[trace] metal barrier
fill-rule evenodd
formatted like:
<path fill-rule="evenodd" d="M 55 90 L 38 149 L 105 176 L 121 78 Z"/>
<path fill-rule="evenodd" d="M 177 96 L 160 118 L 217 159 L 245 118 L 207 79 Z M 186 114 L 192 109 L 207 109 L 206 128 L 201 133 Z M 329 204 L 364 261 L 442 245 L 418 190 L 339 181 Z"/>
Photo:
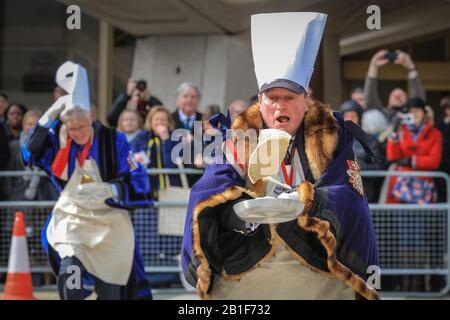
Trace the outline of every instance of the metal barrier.
<path fill-rule="evenodd" d="M 382 279 L 389 279 L 394 290 L 388 291 L 384 290 L 382 281 L 381 294 L 385 296 L 401 296 L 432 297 L 448 294 L 450 287 L 450 265 L 449 261 L 450 253 L 450 206 L 449 202 L 450 196 L 450 177 L 445 173 L 439 172 L 364 171 L 361 175 L 365 177 L 406 176 L 439 178 L 446 180 L 447 202 L 443 203 L 422 205 L 408 204 L 369 204 L 377 238 Z M 428 292 L 420 291 L 399 291 L 394 289 L 399 287 L 401 280 L 408 276 L 410 277 L 409 281 L 413 281 L 412 276 L 429 285 Z M 437 277 L 437 284 L 434 291 L 429 284 L 432 277 Z"/>
<path fill-rule="evenodd" d="M 422 205 L 400 204 L 370 204 L 374 224 L 378 242 L 381 273 L 382 277 L 387 276 L 400 278 L 404 276 L 416 276 L 420 275 L 441 277 L 444 285 L 435 292 L 404 292 L 392 291 L 386 292 L 381 287 L 382 295 L 397 296 L 435 296 L 445 294 L 450 290 L 450 228 L 449 224 L 450 204 L 450 178 L 447 174 L 439 172 L 406 172 L 384 171 L 367 171 L 362 173 L 362 177 L 411 176 L 423 176 L 445 179 L 447 188 L 447 202 L 442 204 Z M 157 206 L 187 206 L 185 202 L 175 201 L 156 202 L 152 208 L 135 210 L 132 216 L 134 226 L 147 272 L 180 272 L 177 256 L 181 247 L 181 237 L 157 235 L 158 217 Z M 48 201 L 0 202 L 0 273 L 6 271 L 13 218 L 15 211 L 20 210 L 24 211 L 32 269 L 33 272 L 51 272 L 40 243 L 40 233 L 55 202 Z M 178 169 L 149 169 L 149 174 L 176 174 L 182 172 Z M 183 169 L 186 174 L 200 174 L 202 170 L 190 169 Z M 0 176 L 11 176 L 6 172 L 0 172 Z M 14 176 L 23 176 L 22 172 L 14 172 Z"/>
<path fill-rule="evenodd" d="M 155 201 L 152 207 L 134 210 L 131 216 L 135 232 L 143 258 L 146 271 L 150 273 L 177 273 L 181 271 L 178 257 L 180 253 L 182 237 L 158 234 L 158 213 L 157 208 L 161 206 L 170 207 L 187 207 L 187 203 L 174 200 L 162 202 Z M 39 273 L 52 272 L 41 244 L 41 232 L 56 201 L 0 201 L 0 273 L 6 273 L 10 246 L 12 226 L 15 212 L 20 210 L 24 212 L 27 234 L 31 268 L 32 273 Z M 148 169 L 146 173 L 150 175 L 165 174 L 202 174 L 203 170 L 187 168 L 181 169 L 163 168 L 165 169 Z M 27 175 L 47 176 L 44 172 L 16 171 L 0 171 L 0 177 L 21 177 Z"/>
<path fill-rule="evenodd" d="M 19 210 L 24 212 L 30 259 L 31 271 L 35 273 L 51 272 L 51 270 L 41 244 L 41 232 L 53 208 L 55 202 L 35 202 L 37 201 L 23 202 L 16 201 L 0 203 L 0 273 L 7 273 L 7 268 L 11 237 L 11 232 L 13 224 L 15 212 Z M 135 232 L 143 258 L 146 271 L 155 273 L 164 272 L 180 272 L 180 268 L 176 257 L 179 253 L 181 246 L 181 237 L 162 235 L 158 234 L 158 211 L 154 208 L 134 210 L 131 216 Z"/>

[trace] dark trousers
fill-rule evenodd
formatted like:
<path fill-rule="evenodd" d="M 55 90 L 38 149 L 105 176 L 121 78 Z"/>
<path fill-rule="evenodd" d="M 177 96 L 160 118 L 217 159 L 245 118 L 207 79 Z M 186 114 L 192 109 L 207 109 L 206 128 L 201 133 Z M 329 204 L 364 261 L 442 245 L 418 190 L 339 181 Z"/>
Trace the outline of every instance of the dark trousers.
<path fill-rule="evenodd" d="M 57 277 L 57 284 L 60 298 L 63 300 L 83 300 L 85 297 L 85 292 L 82 279 L 84 274 L 87 272 L 80 260 L 75 257 L 67 257 L 62 259 Z M 107 283 L 94 276 L 94 285 L 98 300 L 117 300 L 124 299 L 125 291 L 125 286 L 116 285 Z"/>
<path fill-rule="evenodd" d="M 96 290 L 99 299 L 113 299 L 136 300 L 152 300 L 152 294 L 145 270 L 144 263 L 139 251 L 139 246 L 137 241 L 135 241 L 134 255 L 133 264 L 128 282 L 126 286 L 119 286 L 105 283 L 88 272 L 78 259 L 73 257 L 69 258 L 61 259 L 58 253 L 47 243 L 46 232 L 47 226 L 50 220 L 50 217 L 46 225 L 43 230 L 43 246 L 47 253 L 48 258 L 53 271 L 57 277 L 58 283 L 58 287 L 61 299 L 75 297 L 72 299 L 82 299 L 88 295 L 90 291 Z M 82 274 L 81 286 L 88 285 L 95 288 L 84 289 L 80 289 L 75 284 L 77 279 L 73 277 L 74 273 L 78 271 Z M 116 293 L 120 287 L 120 294 Z M 68 287 L 63 284 L 69 283 Z M 74 267 L 70 267 L 71 265 L 79 267 Z M 69 287 L 72 291 L 68 291 Z"/>

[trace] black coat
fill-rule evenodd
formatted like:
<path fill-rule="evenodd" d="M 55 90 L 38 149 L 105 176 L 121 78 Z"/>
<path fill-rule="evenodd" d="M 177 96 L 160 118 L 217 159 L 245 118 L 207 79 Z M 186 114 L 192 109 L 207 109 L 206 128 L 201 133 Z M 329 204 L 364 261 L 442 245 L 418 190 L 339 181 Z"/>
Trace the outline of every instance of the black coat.
<path fill-rule="evenodd" d="M 180 121 L 178 110 L 177 110 L 171 114 L 174 121 L 174 125 L 175 129 L 182 128 L 184 128 L 184 124 Z M 202 113 L 196 112 L 195 122 L 196 121 L 202 121 Z M 190 131 L 192 135 L 193 133 L 193 128 Z"/>
<path fill-rule="evenodd" d="M 0 170 L 5 170 L 10 157 L 9 142 L 5 127 L 1 122 L 0 125 Z"/>
<path fill-rule="evenodd" d="M 0 170 L 7 170 L 7 166 L 9 162 L 10 158 L 10 153 L 9 144 L 6 131 L 3 123 L 0 123 Z M 5 183 L 5 178 L 0 178 L 0 200 L 5 200 L 6 198 L 6 194 L 4 189 Z"/>
<path fill-rule="evenodd" d="M 180 128 L 184 129 L 184 125 L 181 121 L 179 115 L 178 110 L 177 110 L 171 114 L 174 121 L 174 129 L 180 129 Z M 190 164 L 185 164 L 186 169 L 187 168 L 196 168 L 193 163 L 194 163 L 195 156 L 194 151 L 194 141 L 192 141 L 191 146 L 191 159 Z M 188 181 L 190 187 L 198 181 L 201 176 L 202 175 L 187 175 Z M 196 112 L 195 122 L 196 121 L 202 121 L 202 114 L 198 112 Z M 191 134 L 194 134 L 194 126 L 193 126 L 190 131 Z M 201 139 L 198 143 L 202 145 L 202 141 Z"/>
<path fill-rule="evenodd" d="M 442 158 L 440 168 L 441 171 L 444 171 L 450 174 L 450 123 L 446 123 L 443 121 L 437 126 L 440 131 L 441 131 L 442 135 L 443 148 L 442 149 Z"/>

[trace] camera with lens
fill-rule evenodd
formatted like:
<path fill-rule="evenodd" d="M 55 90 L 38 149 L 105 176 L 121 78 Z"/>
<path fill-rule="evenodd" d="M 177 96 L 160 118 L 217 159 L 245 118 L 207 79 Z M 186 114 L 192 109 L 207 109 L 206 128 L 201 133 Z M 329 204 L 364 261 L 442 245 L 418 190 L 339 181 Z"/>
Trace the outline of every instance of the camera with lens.
<path fill-rule="evenodd" d="M 404 106 L 399 107 L 396 116 L 400 119 L 400 123 L 406 125 L 410 125 L 414 124 L 414 117 L 412 113 L 410 113 L 408 108 L 407 105 L 402 105 Z"/>
<path fill-rule="evenodd" d="M 393 62 L 397 59 L 398 55 L 398 53 L 394 51 L 389 51 L 391 52 L 387 52 L 384 57 L 386 59 L 390 62 L 392 63 Z"/>
<path fill-rule="evenodd" d="M 147 88 L 147 82 L 144 80 L 139 80 L 136 84 L 136 88 L 141 92 L 145 91 Z"/>

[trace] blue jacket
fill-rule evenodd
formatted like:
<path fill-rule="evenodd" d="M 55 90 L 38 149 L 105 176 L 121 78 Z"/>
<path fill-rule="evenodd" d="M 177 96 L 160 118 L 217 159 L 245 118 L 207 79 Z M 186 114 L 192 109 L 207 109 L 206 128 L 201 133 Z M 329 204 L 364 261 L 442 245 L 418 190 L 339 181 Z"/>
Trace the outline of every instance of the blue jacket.
<path fill-rule="evenodd" d="M 121 133 L 113 129 L 106 128 L 98 122 L 93 123 L 94 131 L 94 138 L 90 149 L 89 157 L 95 160 L 98 166 L 103 181 L 114 184 L 117 188 L 119 192 L 118 202 L 108 199 L 107 203 L 112 206 L 128 209 L 151 206 L 149 181 L 145 168 L 133 160 L 131 156 L 131 152 L 125 136 Z M 60 147 L 58 134 L 61 126 L 60 121 L 55 121 L 53 127 L 49 129 L 38 125 L 31 134 L 27 143 L 27 150 L 23 151 L 25 164 L 31 163 L 40 167 L 48 173 L 57 189 L 61 192 L 67 182 L 60 179 L 53 175 L 52 168 L 53 161 Z M 69 179 L 74 170 L 77 152 L 81 149 L 74 141 L 71 146 L 68 165 L 68 173 Z"/>
<path fill-rule="evenodd" d="M 134 154 L 141 151 L 145 151 L 147 147 L 147 143 L 149 138 L 149 133 L 147 130 L 139 129 L 139 133 L 132 139 L 128 142 L 131 150 Z"/>

